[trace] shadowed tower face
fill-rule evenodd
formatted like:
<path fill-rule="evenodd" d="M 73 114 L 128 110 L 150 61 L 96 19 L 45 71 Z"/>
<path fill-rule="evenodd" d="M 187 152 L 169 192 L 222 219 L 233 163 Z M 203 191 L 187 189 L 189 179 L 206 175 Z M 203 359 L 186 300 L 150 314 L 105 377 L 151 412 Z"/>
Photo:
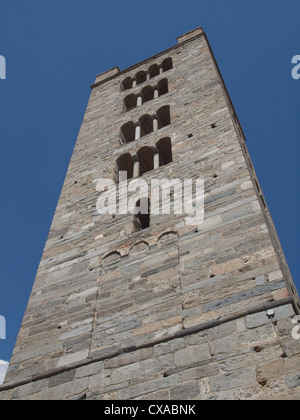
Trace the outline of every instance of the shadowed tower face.
<path fill-rule="evenodd" d="M 177 45 L 122 72 L 117 68 L 97 76 L 68 171 L 4 385 L 0 390 L 0 399 L 162 399 L 166 400 L 187 399 L 299 398 L 299 341 L 291 335 L 299 313 L 298 297 L 246 147 L 243 133 L 204 32 L 199 28 L 179 38 Z M 204 181 L 204 208 L 199 200 L 193 211 L 202 215 L 191 224 L 186 210 L 189 199 L 183 200 L 188 182 L 192 182 L 192 192 L 199 195 L 196 185 L 199 180 Z"/>

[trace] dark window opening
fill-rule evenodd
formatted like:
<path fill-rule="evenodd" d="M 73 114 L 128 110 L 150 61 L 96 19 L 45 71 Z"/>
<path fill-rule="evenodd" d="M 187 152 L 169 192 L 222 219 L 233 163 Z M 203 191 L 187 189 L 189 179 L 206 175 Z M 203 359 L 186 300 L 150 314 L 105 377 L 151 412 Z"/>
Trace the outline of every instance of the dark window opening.
<path fill-rule="evenodd" d="M 156 64 L 155 64 L 151 66 L 148 71 L 149 71 L 150 77 L 151 78 L 152 78 L 160 74 L 159 66 Z"/>
<path fill-rule="evenodd" d="M 151 116 L 149 115 L 144 115 L 144 116 L 140 118 L 139 122 L 141 127 L 141 136 L 143 136 L 151 133 L 152 131 L 153 133 L 153 120 Z"/>
<path fill-rule="evenodd" d="M 149 115 L 145 115 L 140 118 L 137 124 L 131 121 L 125 124 L 121 127 L 121 135 L 124 143 L 129 143 L 139 139 L 139 138 L 158 130 L 170 124 L 171 123 L 170 112 L 170 106 L 164 106 L 157 111 L 156 115 L 153 116 Z"/>
<path fill-rule="evenodd" d="M 137 105 L 137 99 L 136 95 L 133 94 L 128 96 L 124 99 L 125 109 L 128 110 L 135 108 Z"/>
<path fill-rule="evenodd" d="M 135 80 L 136 81 L 136 85 L 143 83 L 147 80 L 147 74 L 146 72 L 141 70 L 136 74 L 135 79 L 128 77 L 122 81 L 121 86 L 121 90 L 124 91 L 128 90 L 134 87 L 132 86 L 135 86 L 134 81 Z M 162 62 L 161 66 L 154 64 L 148 69 L 148 73 L 151 79 L 152 78 L 158 76 L 160 73 L 160 66 L 163 72 L 173 69 L 173 62 L 172 58 L 167 58 Z"/>
<path fill-rule="evenodd" d="M 168 93 L 168 79 L 163 79 L 159 81 L 158 84 L 159 95 L 161 96 L 167 93 Z"/>
<path fill-rule="evenodd" d="M 163 166 L 173 162 L 172 150 L 172 146 L 171 139 L 169 138 L 164 138 L 157 142 L 156 146 L 159 153 L 160 166 Z"/>
<path fill-rule="evenodd" d="M 134 170 L 134 163 L 131 154 L 128 153 L 121 156 L 117 159 L 117 164 L 118 180 L 119 178 L 119 172 L 126 172 L 127 174 L 127 179 L 131 179 L 133 178 Z"/>
<path fill-rule="evenodd" d="M 140 176 L 154 169 L 154 153 L 152 149 L 152 148 L 146 146 L 141 149 L 137 152 L 138 159 L 140 163 Z"/>
<path fill-rule="evenodd" d="M 125 143 L 129 143 L 135 141 L 135 124 L 132 122 L 128 122 L 121 127 L 121 132 Z"/>
<path fill-rule="evenodd" d="M 136 214 L 134 222 L 135 227 L 137 231 L 141 231 L 146 229 L 150 227 L 150 199 L 145 197 L 146 198 L 141 198 L 136 204 Z"/>
<path fill-rule="evenodd" d="M 164 60 L 162 64 L 163 72 L 165 72 L 169 70 L 173 69 L 173 63 L 172 58 L 168 58 Z"/>
<path fill-rule="evenodd" d="M 165 106 L 161 108 L 156 112 L 159 122 L 159 128 L 162 128 L 170 124 L 171 123 L 170 112 L 170 106 Z"/>
<path fill-rule="evenodd" d="M 122 91 L 124 91 L 132 88 L 133 86 L 133 81 L 131 77 L 126 78 L 122 83 L 121 86 Z"/>
<path fill-rule="evenodd" d="M 150 101 L 150 100 L 154 99 L 154 89 L 150 86 L 146 86 L 142 91 L 141 93 L 143 98 L 144 102 Z"/>
<path fill-rule="evenodd" d="M 146 81 L 147 79 L 146 73 L 143 71 L 141 71 L 136 74 L 136 79 L 137 85 L 138 85 Z"/>

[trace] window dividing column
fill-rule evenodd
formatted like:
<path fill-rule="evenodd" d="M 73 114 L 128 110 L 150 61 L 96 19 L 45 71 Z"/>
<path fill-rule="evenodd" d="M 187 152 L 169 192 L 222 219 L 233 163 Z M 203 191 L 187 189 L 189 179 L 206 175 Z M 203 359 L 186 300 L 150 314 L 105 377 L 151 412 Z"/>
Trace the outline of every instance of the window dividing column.
<path fill-rule="evenodd" d="M 154 157 L 154 170 L 159 168 L 160 166 L 160 159 L 159 152 L 156 147 L 153 147 Z"/>
<path fill-rule="evenodd" d="M 155 115 L 153 119 L 153 129 L 154 133 L 156 131 L 158 131 L 159 127 L 159 121 L 157 116 Z"/>
<path fill-rule="evenodd" d="M 137 107 L 139 107 L 143 104 L 143 100 L 142 96 L 138 96 L 137 99 Z"/>
<path fill-rule="evenodd" d="M 137 156 L 134 156 L 133 159 L 134 164 L 133 169 L 133 178 L 138 178 L 140 175 L 140 164 L 139 160 Z"/>
<path fill-rule="evenodd" d="M 135 140 L 139 140 L 141 137 L 141 127 L 138 123 L 135 128 Z"/>

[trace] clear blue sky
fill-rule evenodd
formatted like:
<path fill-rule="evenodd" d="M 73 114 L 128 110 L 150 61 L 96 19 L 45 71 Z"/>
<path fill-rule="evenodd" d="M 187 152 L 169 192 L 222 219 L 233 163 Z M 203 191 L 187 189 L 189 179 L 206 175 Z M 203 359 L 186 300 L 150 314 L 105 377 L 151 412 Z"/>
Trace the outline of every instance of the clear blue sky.
<path fill-rule="evenodd" d="M 0 314 L 7 318 L 7 340 L 0 342 L 0 359 L 9 360 L 28 300 L 70 159 L 90 93 L 90 86 L 97 74 L 116 66 L 122 70 L 176 44 L 177 37 L 199 26 L 206 31 L 247 138 L 247 144 L 296 284 L 300 288 L 299 246 L 300 242 L 299 220 L 300 208 L 299 186 L 300 124 L 300 80 L 296 81 L 291 78 L 292 56 L 300 54 L 300 0 L 281 1 L 277 0 L 153 0 L 149 2 L 132 0 L 118 0 L 106 2 L 97 0 L 54 0 L 50 1 L 32 0 L 1 0 L 0 53 L 7 59 L 7 80 L 0 80 L 0 160 L 1 192 L 0 221 L 1 231 L 0 254 Z"/>

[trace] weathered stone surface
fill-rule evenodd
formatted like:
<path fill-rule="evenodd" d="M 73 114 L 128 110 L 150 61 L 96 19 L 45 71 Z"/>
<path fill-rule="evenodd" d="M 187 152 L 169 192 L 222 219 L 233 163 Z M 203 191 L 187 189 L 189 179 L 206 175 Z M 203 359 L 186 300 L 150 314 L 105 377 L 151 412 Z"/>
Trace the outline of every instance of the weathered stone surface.
<path fill-rule="evenodd" d="M 286 377 L 286 381 L 289 388 L 296 388 L 300 386 L 300 372 L 295 374 L 289 375 Z"/>
<path fill-rule="evenodd" d="M 210 381 L 211 391 L 214 392 L 226 391 L 232 389 L 238 388 L 242 386 L 248 385 L 252 385 L 256 384 L 255 374 L 255 370 L 252 368 L 245 368 L 245 369 L 230 373 L 213 377 Z"/>
<path fill-rule="evenodd" d="M 293 283 L 269 214 L 266 210 L 241 129 L 203 31 L 199 29 L 180 38 L 179 44 L 122 72 L 116 68 L 97 77 L 77 141 L 6 379 L 5 387 L 0 390 L 0 399 L 208 399 L 279 399 L 300 397 L 299 372 L 299 342 L 292 338 L 292 317 L 299 313 L 298 299 L 292 288 Z M 149 228 L 139 232 L 137 222 L 132 214 L 98 214 L 96 206 L 100 193 L 98 179 L 116 180 L 117 162 L 121 156 L 131 156 L 137 162 L 141 149 L 154 150 L 154 168 L 143 174 L 143 179 L 150 187 L 151 179 L 205 179 L 205 216 L 202 224 L 193 226 L 186 225 L 186 215 L 173 214 L 151 215 Z M 136 128 L 132 124 L 148 121 L 160 120 L 154 132 L 144 125 L 139 139 L 125 143 L 123 126 Z M 171 139 L 172 161 L 161 167 L 166 162 L 157 155 L 161 139 Z M 162 86 L 164 91 L 152 98 L 149 92 Z M 144 96 L 141 106 L 135 106 L 134 99 Z M 274 317 L 268 316 L 265 306 L 274 310 Z M 168 116 L 157 111 L 166 109 L 171 112 Z M 176 192 L 170 191 L 171 201 L 176 199 Z M 122 190 L 117 195 L 121 201 L 125 194 Z M 135 165 L 134 176 L 140 175 Z"/>

